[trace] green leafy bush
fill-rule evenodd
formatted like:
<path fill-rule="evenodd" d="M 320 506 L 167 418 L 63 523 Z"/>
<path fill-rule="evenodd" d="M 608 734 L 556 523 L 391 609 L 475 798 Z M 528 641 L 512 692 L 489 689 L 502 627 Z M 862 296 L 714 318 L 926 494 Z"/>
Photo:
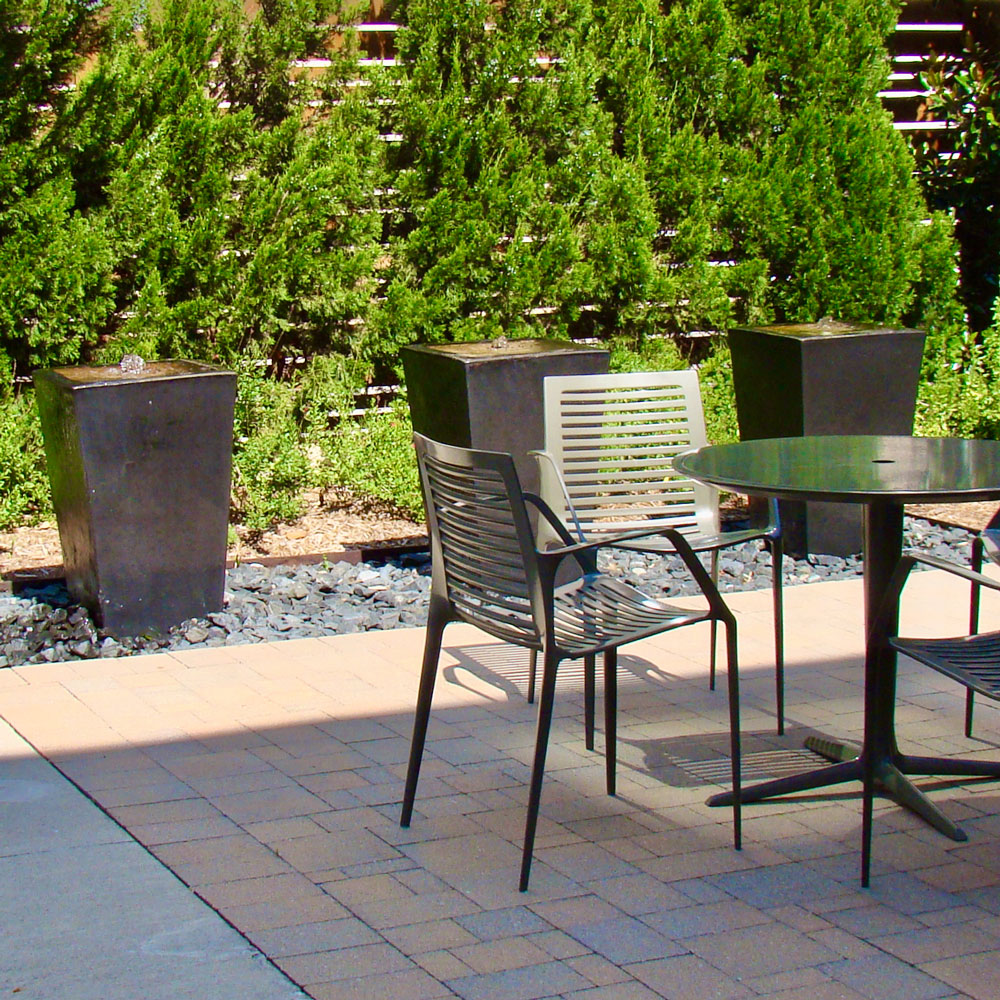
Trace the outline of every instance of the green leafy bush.
<path fill-rule="evenodd" d="M 388 503 L 417 521 L 424 519 L 423 505 L 408 409 L 405 400 L 397 400 L 388 414 L 371 413 L 356 423 L 345 424 L 333 438 L 327 459 L 333 481 L 347 488 L 357 495 L 373 497 Z"/>
<path fill-rule="evenodd" d="M 739 440 L 739 430 L 733 382 L 732 361 L 727 342 L 720 340 L 699 368 L 699 381 L 706 423 L 706 430 L 709 441 L 714 444 L 722 444 Z"/>
<path fill-rule="evenodd" d="M 0 388 L 0 529 L 9 529 L 20 523 L 35 523 L 53 516 L 51 497 L 45 464 L 41 430 L 33 393 L 27 392 L 16 396 Z"/>
<path fill-rule="evenodd" d="M 0 83 L 0 140 L 0 196 L 0 347 L 23 375 L 32 367 L 118 357 L 128 349 L 149 356 L 183 356 L 234 363 L 245 352 L 257 357 L 334 350 L 349 352 L 375 295 L 382 221 L 376 209 L 384 156 L 375 112 L 355 85 L 357 46 L 340 45 L 322 79 L 314 80 L 296 63 L 327 51 L 334 0 L 278 0 L 251 14 L 228 0 L 122 1 L 113 5 L 17 0 L 7 19 L 0 14 L 0 66 L 24 84 L 24 96 Z M 97 55 L 72 90 L 65 85 L 95 36 L 101 26 Z M 63 31 L 60 19 L 91 23 L 95 30 Z M 53 111 L 31 113 L 44 96 Z M 23 60 L 38 67 L 33 75 L 20 71 Z"/>
<path fill-rule="evenodd" d="M 235 418 L 233 509 L 235 518 L 252 532 L 263 531 L 276 523 L 291 521 L 301 514 L 305 492 L 313 487 L 343 486 L 359 497 L 370 496 L 396 506 L 413 517 L 422 517 L 422 506 L 411 439 L 412 432 L 405 400 L 397 400 L 390 414 L 372 412 L 355 421 L 352 416 L 357 396 L 371 375 L 368 364 L 338 356 L 314 359 L 304 370 L 294 370 L 281 379 L 273 378 L 262 365 L 243 365 L 239 371 Z"/>
<path fill-rule="evenodd" d="M 276 522 L 295 520 L 302 512 L 303 494 L 311 484 L 310 462 L 295 416 L 297 400 L 294 385 L 268 377 L 263 366 L 244 365 L 238 373 L 234 425 L 233 487 L 233 513 L 237 520 L 253 532 L 263 531 Z"/>
<path fill-rule="evenodd" d="M 0 354 L 10 361 L 15 375 L 26 377 L 35 366 L 78 361 L 113 307 L 110 286 L 111 255 L 103 225 L 80 214 L 75 205 L 75 186 L 64 159 L 57 154 L 50 137 L 73 97 L 69 83 L 83 58 L 98 39 L 100 26 L 98 5 L 67 0 L 18 0 L 0 5 Z"/>
<path fill-rule="evenodd" d="M 679 370 L 689 366 L 674 340 L 666 337 L 638 339 L 619 337 L 611 342 L 609 368 L 611 372 L 662 371 Z"/>
<path fill-rule="evenodd" d="M 649 297 L 655 220 L 640 169 L 614 154 L 613 120 L 597 98 L 599 69 L 588 41 L 591 17 L 588 4 L 549 0 L 538 4 L 517 0 L 500 5 L 481 0 L 410 0 L 400 14 L 407 26 L 398 37 L 402 70 L 387 116 L 387 129 L 400 137 L 391 164 L 396 191 L 397 230 L 390 240 L 385 300 L 373 316 L 368 343 L 371 353 L 390 357 L 404 343 L 546 335 L 565 337 L 580 321 L 584 305 L 605 331 L 628 326 L 643 314 Z"/>
<path fill-rule="evenodd" d="M 912 176 L 912 158 L 878 101 L 885 74 L 885 38 L 894 23 L 897 4 L 853 0 L 829 4 L 812 0 L 765 0 L 752 4 L 730 0 L 689 0 L 662 6 L 650 0 L 610 0 L 596 5 L 603 93 L 614 114 L 621 153 L 642 166 L 657 211 L 656 259 L 660 330 L 723 330 L 737 322 L 814 321 L 824 315 L 891 322 L 915 315 L 914 285 L 921 282 L 926 209 Z M 930 236 L 946 239 L 938 228 Z"/>
<path fill-rule="evenodd" d="M 732 364 L 728 345 L 723 338 L 714 338 L 710 352 L 698 366 L 699 384 L 708 438 L 711 443 L 727 443 L 739 439 L 732 371 Z M 683 356 L 675 341 L 670 338 L 645 338 L 637 341 L 621 337 L 612 342 L 609 369 L 613 372 L 660 371 L 680 370 L 690 366 L 690 361 Z"/>
<path fill-rule="evenodd" d="M 1000 439 L 1000 384 L 997 380 L 997 373 L 1000 369 L 1000 299 L 994 310 L 992 326 L 978 335 L 968 333 L 963 337 L 944 339 L 935 344 L 931 363 L 925 358 L 925 371 L 919 387 L 915 425 L 916 433 L 926 436 L 955 436 L 977 438 Z"/>

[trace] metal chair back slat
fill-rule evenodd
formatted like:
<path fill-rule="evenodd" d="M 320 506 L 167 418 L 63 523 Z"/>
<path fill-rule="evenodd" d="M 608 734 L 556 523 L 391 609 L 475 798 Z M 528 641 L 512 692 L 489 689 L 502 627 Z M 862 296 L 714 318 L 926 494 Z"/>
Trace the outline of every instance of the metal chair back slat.
<path fill-rule="evenodd" d="M 501 468 L 469 464 L 461 451 L 450 454 L 446 448 L 438 450 L 445 458 L 428 453 L 421 455 L 421 473 L 431 531 L 433 564 L 441 572 L 440 587 L 464 617 L 496 637 L 537 646 L 540 640 L 534 621 L 527 567 L 533 561 L 533 551 L 526 551 L 523 541 L 527 518 L 523 508 L 516 513 L 510 502 L 510 487 Z"/>
<path fill-rule="evenodd" d="M 563 474 L 570 498 L 585 535 L 623 531 L 623 522 L 645 527 L 661 525 L 714 535 L 718 530 L 718 517 L 712 489 L 673 474 L 672 460 L 676 455 L 707 443 L 695 371 L 681 371 L 623 375 L 554 377 L 545 380 L 546 448 Z M 567 522 L 571 516 L 562 497 L 543 487 L 543 496 Z"/>

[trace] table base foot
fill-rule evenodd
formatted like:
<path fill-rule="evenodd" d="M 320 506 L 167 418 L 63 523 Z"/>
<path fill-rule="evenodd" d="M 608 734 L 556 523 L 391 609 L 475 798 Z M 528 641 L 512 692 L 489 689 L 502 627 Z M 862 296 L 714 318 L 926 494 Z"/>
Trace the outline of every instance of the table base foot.
<path fill-rule="evenodd" d="M 805 741 L 806 748 L 833 762 L 846 762 L 860 758 L 861 749 L 859 745 L 848 742 L 840 741 L 825 737 L 808 737 Z"/>
<path fill-rule="evenodd" d="M 922 818 L 930 825 L 954 841 L 963 842 L 968 839 L 967 834 L 939 810 L 905 775 L 893 762 L 885 761 L 875 767 L 875 789 L 887 795 L 899 804 Z"/>
<path fill-rule="evenodd" d="M 906 775 L 926 775 L 1000 778 L 1000 762 L 920 757 L 898 754 L 876 761 L 873 766 L 875 792 L 884 794 L 922 818 L 930 825 L 954 841 L 967 841 L 967 834 L 946 816 L 909 779 Z M 854 753 L 853 757 L 809 772 L 764 782 L 742 789 L 741 803 L 745 804 L 863 779 L 863 765 L 855 746 L 812 737 L 807 742 L 810 748 L 826 756 Z M 733 802 L 733 792 L 724 792 L 711 796 L 707 801 L 708 806 L 730 806 Z"/>
<path fill-rule="evenodd" d="M 895 763 L 904 774 L 919 774 L 949 777 L 953 776 L 976 777 L 1000 777 L 1000 761 L 988 761 L 957 758 L 934 758 L 899 754 Z"/>
<path fill-rule="evenodd" d="M 860 762 L 855 759 L 795 775 L 764 782 L 741 790 L 741 803 L 746 804 L 766 799 L 829 786 L 852 780 L 860 780 L 861 775 Z M 733 792 L 724 792 L 711 796 L 706 803 L 711 806 L 733 805 Z"/>

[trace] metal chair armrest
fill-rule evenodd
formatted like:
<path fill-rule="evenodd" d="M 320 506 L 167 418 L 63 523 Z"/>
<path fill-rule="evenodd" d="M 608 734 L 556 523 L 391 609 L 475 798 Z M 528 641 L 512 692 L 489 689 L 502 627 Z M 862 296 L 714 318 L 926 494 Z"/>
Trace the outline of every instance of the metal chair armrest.
<path fill-rule="evenodd" d="M 942 558 L 913 551 L 909 551 L 903 554 L 901 561 L 905 560 L 909 562 L 911 569 L 913 564 L 922 564 L 933 568 L 942 570 L 988 588 L 1000 591 L 1000 581 L 986 576 L 963 565 Z"/>
<path fill-rule="evenodd" d="M 537 551 L 539 560 L 555 565 L 567 556 L 573 556 L 586 572 L 593 572 L 596 567 L 596 554 L 600 549 L 612 547 L 622 542 L 657 536 L 667 537 L 694 577 L 716 615 L 724 620 L 730 620 L 732 616 L 716 585 L 682 533 L 676 529 L 660 527 L 656 529 L 632 531 L 614 535 L 603 535 L 597 540 L 569 544 Z M 539 496 L 525 492 L 524 499 L 535 507 L 548 519 L 553 519 L 553 526 L 562 525 L 558 518 Z M 591 559 L 585 559 L 588 553 L 594 553 Z M 570 537 L 563 526 L 561 533 Z"/>
<path fill-rule="evenodd" d="M 650 537 L 659 536 L 671 536 L 676 535 L 681 539 L 681 543 L 690 551 L 690 547 L 680 534 L 673 529 L 660 528 L 640 530 L 613 535 L 602 535 L 597 539 L 576 542 L 570 537 L 568 544 L 538 550 L 539 556 L 556 556 L 560 558 L 586 552 L 595 552 L 604 548 L 612 548 L 624 542 Z M 541 499 L 531 493 L 524 493 L 525 500 L 540 509 L 547 507 Z M 560 523 L 556 516 L 556 523 Z"/>
<path fill-rule="evenodd" d="M 670 529 L 659 528 L 632 531 L 614 535 L 601 535 L 596 539 L 588 539 L 584 536 L 584 541 L 575 541 L 561 520 L 544 500 L 536 494 L 523 492 L 524 500 L 536 508 L 558 533 L 564 545 L 537 550 L 540 556 L 557 556 L 561 558 L 579 553 L 592 552 L 626 541 L 655 536 L 671 534 L 679 534 Z"/>
<path fill-rule="evenodd" d="M 876 632 L 881 628 L 885 628 L 885 624 L 894 611 L 898 611 L 901 595 L 911 571 L 915 565 L 920 564 L 945 571 L 951 574 L 1000 592 L 1000 582 L 951 561 L 909 550 L 902 555 L 893 573 L 872 626 L 872 631 Z"/>
<path fill-rule="evenodd" d="M 577 542 L 570 533 L 563 522 L 544 499 L 532 492 L 524 491 L 522 495 L 524 501 L 536 508 L 545 520 L 557 534 L 564 545 L 545 549 L 535 549 L 541 553 L 567 550 L 571 548 L 584 548 L 591 547 L 593 543 L 585 542 Z"/>
<path fill-rule="evenodd" d="M 977 539 L 982 547 L 983 554 L 994 563 L 1000 564 L 1000 529 L 993 527 L 991 522 L 991 526 L 983 530 Z"/>
<path fill-rule="evenodd" d="M 532 450 L 527 453 L 534 458 L 539 467 L 540 476 L 544 479 L 547 473 L 555 478 L 561 492 L 564 503 L 578 535 L 579 541 L 586 542 L 586 535 L 569 494 L 564 478 L 554 457 L 550 452 L 543 450 Z"/>

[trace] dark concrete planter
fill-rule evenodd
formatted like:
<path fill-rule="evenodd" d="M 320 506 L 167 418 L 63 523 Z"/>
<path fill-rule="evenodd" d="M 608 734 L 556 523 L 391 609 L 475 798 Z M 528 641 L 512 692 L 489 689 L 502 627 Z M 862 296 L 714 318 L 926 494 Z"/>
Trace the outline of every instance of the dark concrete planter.
<path fill-rule="evenodd" d="M 483 342 L 406 346 L 401 351 L 412 423 L 416 431 L 443 443 L 513 454 L 523 489 L 537 491 L 538 475 L 534 460 L 527 456 L 527 451 L 544 447 L 542 381 L 545 376 L 607 373 L 610 354 L 606 350 L 559 340 L 527 339 L 502 342 Z"/>
<path fill-rule="evenodd" d="M 140 374 L 127 374 L 118 367 L 69 367 L 35 372 L 34 379 L 69 591 L 110 632 L 127 635 L 165 629 L 191 618 L 222 609 L 230 490 L 233 413 L 236 377 L 233 373 L 190 361 L 151 362 Z"/>
<path fill-rule="evenodd" d="M 743 440 L 810 435 L 855 434 L 909 435 L 912 431 L 924 336 L 919 330 L 881 328 L 830 322 L 813 324 L 738 328 L 729 331 L 740 435 Z M 786 551 L 798 557 L 810 552 L 846 555 L 862 551 L 861 506 L 844 504 L 781 502 Z"/>

